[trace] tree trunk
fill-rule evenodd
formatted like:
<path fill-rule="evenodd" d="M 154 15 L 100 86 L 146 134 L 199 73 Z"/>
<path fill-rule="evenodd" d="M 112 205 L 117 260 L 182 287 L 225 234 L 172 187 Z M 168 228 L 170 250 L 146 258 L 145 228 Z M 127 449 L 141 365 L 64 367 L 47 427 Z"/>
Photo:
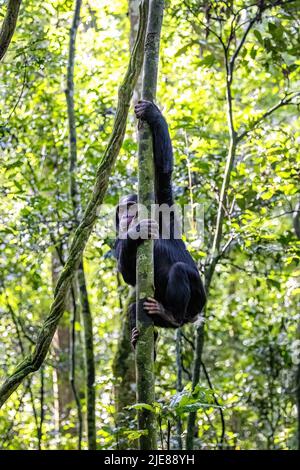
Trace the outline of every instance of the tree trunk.
<path fill-rule="evenodd" d="M 113 366 L 113 371 L 115 382 L 114 386 L 115 408 L 115 418 L 117 429 L 128 428 L 131 422 L 133 421 L 135 413 L 126 409 L 126 407 L 134 404 L 136 397 L 136 380 L 134 356 L 130 341 L 130 330 L 128 310 L 129 305 L 134 303 L 136 294 L 135 289 L 132 288 L 124 304 L 121 319 L 122 326 L 118 342 L 117 349 L 114 359 Z M 118 437 L 118 449 L 125 450 L 136 446 L 130 442 L 121 433 Z"/>
<path fill-rule="evenodd" d="M 85 366 L 85 392 L 87 412 L 86 418 L 87 422 L 88 448 L 90 450 L 96 449 L 96 410 L 95 379 L 95 362 L 94 353 L 93 330 L 93 324 L 88 295 L 83 264 L 83 260 L 79 266 L 77 274 L 79 289 L 81 311 L 81 315 L 83 323 L 83 337 Z"/>
<path fill-rule="evenodd" d="M 84 334 L 83 338 L 85 361 L 85 392 L 87 411 L 86 416 L 87 422 L 88 450 L 96 450 L 95 391 L 95 368 L 93 338 L 93 328 L 92 317 L 89 302 L 85 276 L 83 260 L 82 257 L 76 273 L 78 283 Z M 66 95 L 68 115 L 69 133 L 69 142 L 70 196 L 73 208 L 74 228 L 77 228 L 82 212 L 81 203 L 77 180 L 77 146 L 76 119 L 74 107 L 74 74 L 76 47 L 76 38 L 80 20 L 80 13 L 82 0 L 76 0 L 72 25 L 70 30 L 69 51 L 67 73 L 67 82 Z"/>
<path fill-rule="evenodd" d="M 56 359 L 57 366 L 53 369 L 55 389 L 54 387 L 55 412 L 58 430 L 61 434 L 64 432 L 63 427 L 70 414 L 72 408 L 73 394 L 69 379 L 69 363 L 70 341 L 70 336 L 68 319 L 60 323 L 56 331 L 53 340 L 53 347 Z M 52 275 L 53 289 L 56 284 L 59 273 L 62 268 L 60 261 L 55 251 L 52 254 Z M 71 428 L 66 431 L 70 432 Z M 71 303 L 68 301 L 69 307 Z"/>
<path fill-rule="evenodd" d="M 204 325 L 202 324 L 197 328 L 196 337 L 196 345 L 193 370 L 192 389 L 196 387 L 200 379 L 200 372 L 201 368 L 202 354 L 204 342 Z M 196 422 L 197 412 L 190 412 L 188 418 L 187 430 L 186 441 L 186 449 L 191 451 L 194 447 L 195 425 Z"/>
<path fill-rule="evenodd" d="M 8 48 L 15 30 L 16 25 L 18 17 L 21 0 L 9 0 L 8 2 L 6 14 L 3 21 L 0 31 L 0 62 L 5 54 Z"/>
<path fill-rule="evenodd" d="M 182 375 L 182 339 L 181 330 L 179 327 L 176 332 L 176 355 L 177 373 L 176 392 L 178 393 L 182 392 L 183 388 Z M 183 448 L 182 435 L 183 430 L 182 425 L 182 420 L 180 416 L 178 416 L 176 420 L 176 425 L 177 437 L 176 435 L 177 443 L 177 450 L 182 450 Z"/>
<path fill-rule="evenodd" d="M 139 5 L 140 1 L 138 0 L 128 0 L 129 13 L 130 25 L 130 48 L 131 52 L 132 50 L 137 33 L 138 28 L 139 12 Z M 141 96 L 142 92 L 142 74 L 140 74 L 133 95 L 133 104 L 137 103 Z"/>
<path fill-rule="evenodd" d="M 300 449 L 300 361 L 297 366 L 296 379 L 296 388 L 295 386 L 296 394 L 297 417 L 297 446 L 299 451 Z M 293 222 L 295 233 L 298 239 L 300 240 L 300 200 L 299 200 L 296 205 L 293 216 Z M 297 332 L 298 340 L 300 337 L 300 325 L 299 323 Z"/>
<path fill-rule="evenodd" d="M 139 331 L 139 337 L 136 349 L 137 393 L 137 403 L 153 404 L 155 397 L 154 372 L 154 332 L 152 319 L 145 313 L 143 306 L 143 299 L 153 295 L 154 282 L 153 241 L 147 240 L 138 248 L 137 259 L 137 327 Z M 151 0 L 145 48 L 142 95 L 143 99 L 154 101 L 156 94 L 159 54 L 160 37 L 164 6 L 164 0 Z M 151 214 L 151 206 L 154 202 L 154 189 L 153 184 L 154 180 L 153 157 L 152 138 L 149 126 L 144 122 L 140 122 L 139 131 L 139 169 L 138 202 L 148 209 L 148 214 Z M 140 449 L 156 449 L 156 420 L 153 412 L 147 409 L 143 409 L 138 412 L 139 431 L 146 430 L 147 434 L 140 436 Z"/>

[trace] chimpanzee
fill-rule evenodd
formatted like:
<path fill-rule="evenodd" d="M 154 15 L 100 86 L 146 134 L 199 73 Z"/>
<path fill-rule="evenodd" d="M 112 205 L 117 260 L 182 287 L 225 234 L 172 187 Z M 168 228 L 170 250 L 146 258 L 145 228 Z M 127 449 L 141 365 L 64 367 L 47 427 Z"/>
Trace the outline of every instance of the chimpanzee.
<path fill-rule="evenodd" d="M 196 265 L 182 240 L 174 236 L 174 229 L 176 222 L 173 212 L 168 222 L 170 235 L 167 239 L 162 237 L 163 216 L 159 220 L 159 225 L 155 220 L 145 219 L 137 223 L 137 195 L 131 195 L 122 198 L 116 212 L 116 225 L 122 236 L 116 239 L 115 251 L 118 262 L 118 268 L 127 284 L 135 286 L 136 282 L 136 260 L 137 248 L 145 238 L 154 239 L 154 298 L 149 298 L 144 301 L 144 308 L 151 317 L 156 326 L 171 328 L 176 328 L 188 322 L 194 322 L 204 306 L 206 299 L 205 291 Z M 135 105 L 135 114 L 137 118 L 148 123 L 152 132 L 155 169 L 155 203 L 159 205 L 166 204 L 170 207 L 174 204 L 172 188 L 173 155 L 172 146 L 167 124 L 158 107 L 150 101 L 142 100 Z M 132 332 L 131 343 L 135 346 L 138 336 L 135 315 L 135 303 L 130 307 L 130 320 Z"/>

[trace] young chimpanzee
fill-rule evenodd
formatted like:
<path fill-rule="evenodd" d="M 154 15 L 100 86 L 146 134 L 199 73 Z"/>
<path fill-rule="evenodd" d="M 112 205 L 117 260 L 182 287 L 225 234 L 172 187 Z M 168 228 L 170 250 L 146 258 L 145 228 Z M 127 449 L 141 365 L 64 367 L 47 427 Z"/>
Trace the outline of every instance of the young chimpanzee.
<path fill-rule="evenodd" d="M 137 195 L 132 195 L 123 198 L 118 206 L 116 216 L 117 227 L 122 235 L 116 241 L 116 254 L 118 261 L 118 268 L 127 284 L 135 286 L 136 282 L 136 260 L 137 248 L 145 239 L 150 238 L 154 239 L 154 298 L 149 298 L 144 301 L 144 308 L 153 320 L 154 324 L 161 327 L 176 328 L 186 323 L 195 321 L 206 301 L 206 295 L 196 264 L 187 250 L 183 241 L 175 236 L 175 227 L 176 221 L 172 212 L 167 222 L 161 216 L 158 225 L 155 220 L 145 219 L 137 223 Z M 142 100 L 135 107 L 136 118 L 146 121 L 149 125 L 152 133 L 155 168 L 155 202 L 160 206 L 164 204 L 170 207 L 174 204 L 172 190 L 173 152 L 167 124 L 158 107 L 151 102 Z M 135 303 L 130 307 L 130 317 L 132 332 L 131 343 L 135 346 L 138 336 L 135 315 Z M 164 223 L 169 224 L 169 235 L 168 239 L 162 236 Z"/>

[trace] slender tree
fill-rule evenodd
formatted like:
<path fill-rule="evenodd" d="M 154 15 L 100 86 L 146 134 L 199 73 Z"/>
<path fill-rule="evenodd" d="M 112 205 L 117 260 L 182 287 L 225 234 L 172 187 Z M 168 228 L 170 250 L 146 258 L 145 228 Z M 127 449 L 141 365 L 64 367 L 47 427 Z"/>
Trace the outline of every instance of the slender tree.
<path fill-rule="evenodd" d="M 129 448 L 136 447 L 135 442 L 130 441 L 127 436 L 119 432 L 120 429 L 129 427 L 129 423 L 134 420 L 135 412 L 127 407 L 134 404 L 136 399 L 135 386 L 136 381 L 134 356 L 131 345 L 129 340 L 130 336 L 130 328 L 128 311 L 129 305 L 135 301 L 136 293 L 133 287 L 129 292 L 127 299 L 119 306 L 122 310 L 121 319 L 121 328 L 118 339 L 117 350 L 115 354 L 113 363 L 114 385 L 115 413 L 115 422 L 118 430 L 117 435 L 117 444 L 119 450 L 123 449 L 125 450 Z"/>
<path fill-rule="evenodd" d="M 84 249 L 97 219 L 98 208 L 102 202 L 107 189 L 111 172 L 121 147 L 125 134 L 127 117 L 134 88 L 142 67 L 144 46 L 148 13 L 148 0 L 142 0 L 140 8 L 140 24 L 135 44 L 123 82 L 119 89 L 119 96 L 114 125 L 111 136 L 96 173 L 96 178 L 93 191 L 81 221 L 75 232 L 64 268 L 60 275 L 56 286 L 53 303 L 38 336 L 36 344 L 32 354 L 28 355 L 16 368 L 12 374 L 6 379 L 0 389 L 0 405 L 1 407 L 28 375 L 38 370 L 43 363 L 48 352 L 52 339 L 65 308 L 66 297 L 77 268 L 80 263 Z"/>
<path fill-rule="evenodd" d="M 152 319 L 145 313 L 143 306 L 143 299 L 153 295 L 154 276 L 153 267 L 153 240 L 147 240 L 138 248 L 137 257 L 137 326 L 140 334 L 136 349 L 137 395 L 137 402 L 150 405 L 154 402 L 155 394 L 154 367 L 154 332 Z M 147 100 L 154 101 L 156 95 L 159 55 L 160 38 L 164 6 L 164 0 L 151 0 L 146 40 L 143 74 L 142 97 Z M 152 138 L 149 126 L 144 122 L 139 122 L 139 169 L 138 202 L 145 207 L 151 214 L 151 206 L 154 202 L 154 189 L 153 185 L 154 177 L 153 159 Z M 138 414 L 139 430 L 147 432 L 140 436 L 140 449 L 156 449 L 156 422 L 155 415 L 148 409 L 142 408 Z"/>
<path fill-rule="evenodd" d="M 96 431 L 95 408 L 95 370 L 92 316 L 89 301 L 84 268 L 83 258 L 82 256 L 76 274 L 79 290 L 81 310 L 81 314 L 83 322 L 85 366 L 85 393 L 87 409 L 86 417 L 87 421 L 88 449 L 92 450 L 96 449 Z M 69 49 L 67 73 L 67 82 L 66 95 L 68 115 L 69 133 L 69 164 L 70 186 L 70 195 L 73 209 L 74 229 L 78 226 L 82 211 L 80 196 L 77 181 L 77 144 L 76 121 L 74 106 L 74 74 L 76 47 L 76 38 L 80 20 L 80 13 L 82 0 L 76 0 L 72 25 L 70 30 Z"/>
<path fill-rule="evenodd" d="M 296 394 L 297 416 L 297 440 L 298 450 L 300 450 L 300 364 L 299 362 L 297 366 L 296 377 L 296 388 L 295 386 Z M 298 200 L 293 215 L 293 224 L 295 233 L 299 241 L 300 241 L 300 200 Z M 299 323 L 297 332 L 298 340 L 300 337 L 300 325 Z"/>
<path fill-rule="evenodd" d="M 0 62 L 5 54 L 9 46 L 15 30 L 20 8 L 21 2 L 23 0 L 9 0 L 8 2 L 6 14 L 2 23 L 0 31 Z"/>

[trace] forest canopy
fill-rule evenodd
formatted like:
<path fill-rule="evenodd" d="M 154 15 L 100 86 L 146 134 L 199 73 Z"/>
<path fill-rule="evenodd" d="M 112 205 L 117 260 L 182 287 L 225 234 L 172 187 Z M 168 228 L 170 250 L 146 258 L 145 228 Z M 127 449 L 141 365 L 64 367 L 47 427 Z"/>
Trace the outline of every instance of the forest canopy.
<path fill-rule="evenodd" d="M 0 405 L 0 448 L 8 450 L 137 449 L 139 439 L 149 431 L 137 427 L 137 412 L 145 411 L 154 415 L 158 449 L 290 449 L 300 447 L 300 324 L 299 305 L 300 283 L 300 212 L 299 186 L 300 164 L 300 83 L 299 0 L 233 1 L 166 0 L 161 31 L 156 103 L 168 122 L 174 153 L 173 192 L 178 207 L 189 207 L 198 221 L 182 237 L 195 261 L 207 292 L 207 303 L 197 322 L 175 330 L 159 328 L 154 365 L 155 399 L 151 404 L 137 402 L 134 353 L 131 347 L 127 311 L 133 295 L 117 269 L 114 231 L 107 231 L 107 220 L 112 220 L 120 197 L 138 192 L 138 154 L 137 123 L 132 106 L 141 98 L 141 75 L 147 20 L 147 1 L 131 0 L 49 0 L 44 2 L 0 0 L 0 193 Z"/>

